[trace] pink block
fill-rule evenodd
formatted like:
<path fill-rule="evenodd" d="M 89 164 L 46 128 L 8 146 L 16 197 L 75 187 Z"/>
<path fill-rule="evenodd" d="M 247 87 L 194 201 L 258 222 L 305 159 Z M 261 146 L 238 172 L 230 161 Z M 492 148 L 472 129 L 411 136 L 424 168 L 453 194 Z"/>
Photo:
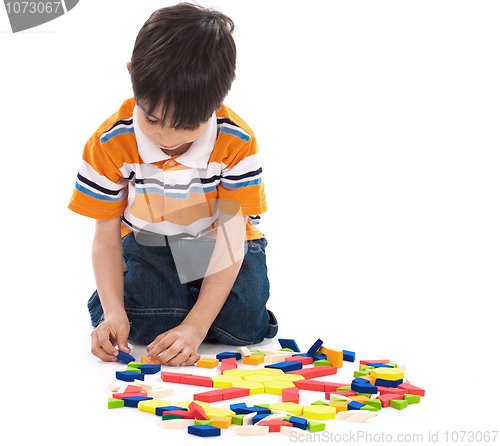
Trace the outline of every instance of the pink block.
<path fill-rule="evenodd" d="M 407 390 L 409 394 L 416 395 L 425 396 L 425 390 L 423 389 L 408 383 L 404 383 L 400 385 L 397 388 Z"/>
<path fill-rule="evenodd" d="M 382 405 L 383 408 L 390 406 L 390 401 L 393 400 L 400 400 L 404 399 L 404 395 L 394 394 L 385 394 L 383 395 L 379 395 L 377 398 L 381 401 Z"/>

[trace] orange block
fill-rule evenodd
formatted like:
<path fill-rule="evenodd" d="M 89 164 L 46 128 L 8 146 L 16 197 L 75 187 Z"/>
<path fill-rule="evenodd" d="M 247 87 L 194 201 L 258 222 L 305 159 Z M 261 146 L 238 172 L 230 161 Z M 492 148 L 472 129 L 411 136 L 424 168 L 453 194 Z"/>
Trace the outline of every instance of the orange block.
<path fill-rule="evenodd" d="M 232 418 L 231 417 L 219 416 L 213 416 L 211 419 L 212 423 L 213 421 L 213 426 L 225 429 L 229 428 L 232 422 Z"/>
<path fill-rule="evenodd" d="M 257 365 L 258 365 L 264 362 L 264 356 L 262 355 L 251 355 L 243 357 L 242 361 L 244 364 Z"/>
<path fill-rule="evenodd" d="M 329 349 L 323 346 L 321 347 L 320 348 L 320 352 L 326 355 L 327 359 L 330 363 L 332 368 L 333 367 L 338 368 L 342 368 L 343 364 L 343 351 L 339 350 L 331 349 Z"/>
<path fill-rule="evenodd" d="M 365 395 L 356 395 L 358 396 L 353 396 L 349 397 L 351 400 L 363 403 L 367 400 L 371 399 Z"/>
<path fill-rule="evenodd" d="M 148 362 L 146 362 L 145 357 L 146 359 L 146 355 L 142 355 L 141 358 L 141 363 L 146 364 L 161 364 L 159 363 L 154 359 L 152 361 Z"/>
<path fill-rule="evenodd" d="M 219 360 L 215 358 L 201 358 L 196 362 L 197 367 L 208 368 L 214 368 L 218 366 L 219 362 Z"/>
<path fill-rule="evenodd" d="M 348 410 L 348 402 L 346 401 L 329 401 L 329 406 L 335 408 L 337 413 Z"/>

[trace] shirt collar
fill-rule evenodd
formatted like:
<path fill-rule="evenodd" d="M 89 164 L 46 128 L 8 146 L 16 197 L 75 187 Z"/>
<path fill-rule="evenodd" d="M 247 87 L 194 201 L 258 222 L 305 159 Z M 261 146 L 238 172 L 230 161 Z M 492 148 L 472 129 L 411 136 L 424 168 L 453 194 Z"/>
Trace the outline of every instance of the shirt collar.
<path fill-rule="evenodd" d="M 176 161 L 183 165 L 193 168 L 206 168 L 217 139 L 217 120 L 215 111 L 209 120 L 204 133 L 196 140 L 192 144 L 188 151 L 176 157 Z M 163 152 L 157 145 L 142 132 L 138 125 L 137 108 L 135 105 L 133 113 L 134 131 L 138 147 L 138 151 L 141 158 L 145 163 L 153 163 L 170 159 L 171 157 Z"/>

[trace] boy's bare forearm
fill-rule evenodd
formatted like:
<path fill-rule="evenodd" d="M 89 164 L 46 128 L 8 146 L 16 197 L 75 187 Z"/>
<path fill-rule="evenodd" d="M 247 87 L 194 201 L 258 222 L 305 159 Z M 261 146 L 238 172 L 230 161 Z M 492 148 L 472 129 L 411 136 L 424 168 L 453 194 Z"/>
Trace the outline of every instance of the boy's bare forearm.
<path fill-rule="evenodd" d="M 125 312 L 123 294 L 123 253 L 120 231 L 120 222 L 115 220 L 106 221 L 97 221 L 96 226 L 96 231 L 92 247 L 92 260 L 97 288 L 102 307 L 106 318 L 116 314 L 123 316 Z"/>

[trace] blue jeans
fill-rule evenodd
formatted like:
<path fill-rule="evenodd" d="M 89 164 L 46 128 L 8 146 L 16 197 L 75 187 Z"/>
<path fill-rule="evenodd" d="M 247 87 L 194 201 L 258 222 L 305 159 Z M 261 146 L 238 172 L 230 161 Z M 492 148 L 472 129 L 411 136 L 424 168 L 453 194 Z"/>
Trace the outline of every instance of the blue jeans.
<path fill-rule="evenodd" d="M 185 266 L 189 268 L 193 250 L 202 251 L 209 257 L 214 244 L 208 241 L 194 244 L 188 240 L 180 240 L 170 246 L 166 237 L 154 235 L 150 242 L 146 239 L 136 238 L 132 233 L 123 238 L 123 255 L 127 270 L 124 276 L 124 302 L 130 325 L 129 339 L 140 343 L 149 344 L 159 335 L 181 324 L 184 319 L 197 301 L 203 278 L 186 282 L 179 277 L 178 268 L 183 255 L 185 255 Z M 248 241 L 248 247 L 237 278 L 224 305 L 207 333 L 206 339 L 232 345 L 248 345 L 261 342 L 265 338 L 271 338 L 277 335 L 278 328 L 277 321 L 273 313 L 265 308 L 269 295 L 265 248 L 267 244 L 266 238 Z M 104 320 L 104 313 L 96 290 L 87 304 L 94 329 Z M 173 249 L 175 249 L 176 263 L 174 260 Z"/>

